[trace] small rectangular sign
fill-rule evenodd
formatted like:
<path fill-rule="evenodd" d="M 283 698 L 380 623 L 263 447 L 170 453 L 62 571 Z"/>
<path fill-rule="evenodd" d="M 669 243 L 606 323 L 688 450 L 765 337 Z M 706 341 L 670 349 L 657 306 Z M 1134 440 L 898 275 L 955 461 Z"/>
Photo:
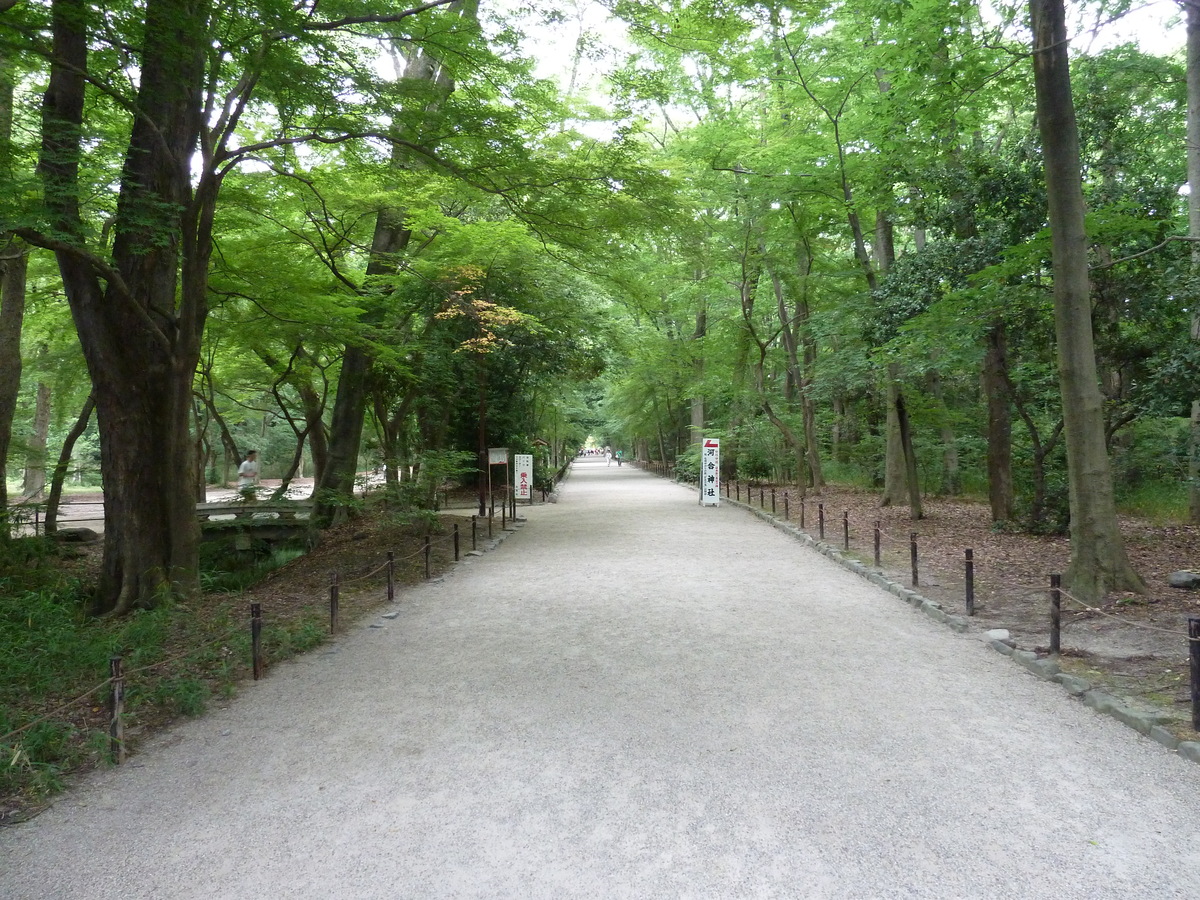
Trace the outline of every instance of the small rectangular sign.
<path fill-rule="evenodd" d="M 702 441 L 701 467 L 700 476 L 701 506 L 718 506 L 720 497 L 720 470 L 719 439 L 706 439 Z"/>
<path fill-rule="evenodd" d="M 508 448 L 489 448 L 488 453 L 488 459 L 489 465 L 506 465 L 509 459 L 508 452 Z"/>
<path fill-rule="evenodd" d="M 516 500 L 529 500 L 532 496 L 532 486 L 533 456 L 529 454 L 514 454 L 514 489 Z"/>

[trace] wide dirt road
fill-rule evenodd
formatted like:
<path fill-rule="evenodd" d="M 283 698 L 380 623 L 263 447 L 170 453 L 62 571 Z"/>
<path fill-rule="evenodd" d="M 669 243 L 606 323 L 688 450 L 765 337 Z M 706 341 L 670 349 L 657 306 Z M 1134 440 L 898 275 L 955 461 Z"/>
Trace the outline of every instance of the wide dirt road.
<path fill-rule="evenodd" d="M 0 832 L 0 898 L 436 898 L 441 897 L 1156 898 L 1200 896 L 1200 769 L 1079 704 L 968 637 L 953 634 L 737 508 L 700 509 L 693 492 L 629 468 L 581 461 L 556 504 L 529 510 L 529 523 L 496 550 L 403 597 L 397 619 L 365 622 L 326 651 L 277 668 L 228 707 L 178 729 L 122 769 L 102 773 L 35 821 Z"/>

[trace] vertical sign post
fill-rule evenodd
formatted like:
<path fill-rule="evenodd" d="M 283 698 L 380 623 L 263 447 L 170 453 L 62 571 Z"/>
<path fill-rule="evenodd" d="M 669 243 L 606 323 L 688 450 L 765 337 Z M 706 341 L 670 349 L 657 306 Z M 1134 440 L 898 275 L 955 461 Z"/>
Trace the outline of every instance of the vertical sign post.
<path fill-rule="evenodd" d="M 506 486 L 508 482 L 508 475 L 509 453 L 508 448 L 488 448 L 488 465 L 487 482 L 489 502 L 489 519 L 494 513 L 494 505 L 493 484 L 491 474 L 492 466 L 501 465 L 505 466 L 504 480 L 500 483 Z"/>
<path fill-rule="evenodd" d="M 702 444 L 700 483 L 700 505 L 705 506 L 718 506 L 720 498 L 720 483 L 719 470 L 720 464 L 718 439 L 703 439 Z"/>
<path fill-rule="evenodd" d="M 514 492 L 516 501 L 525 500 L 532 504 L 532 484 L 533 456 L 529 454 L 514 454 Z"/>

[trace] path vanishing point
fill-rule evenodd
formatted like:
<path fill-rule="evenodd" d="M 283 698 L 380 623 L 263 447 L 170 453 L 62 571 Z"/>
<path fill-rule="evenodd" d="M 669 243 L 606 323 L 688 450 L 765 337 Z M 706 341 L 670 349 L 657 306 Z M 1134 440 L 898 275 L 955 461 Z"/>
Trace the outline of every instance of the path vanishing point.
<path fill-rule="evenodd" d="M 969 636 L 955 634 L 739 508 L 699 508 L 695 492 L 632 468 L 580 461 L 557 502 L 523 511 L 528 523 L 495 550 L 401 595 L 396 618 L 369 617 L 308 657 L 276 666 L 228 705 L 157 738 L 121 768 L 97 773 L 27 824 L 0 829 L 0 898 L 43 898 L 743 898 L 1200 898 L 1200 768 L 1075 701 Z"/>

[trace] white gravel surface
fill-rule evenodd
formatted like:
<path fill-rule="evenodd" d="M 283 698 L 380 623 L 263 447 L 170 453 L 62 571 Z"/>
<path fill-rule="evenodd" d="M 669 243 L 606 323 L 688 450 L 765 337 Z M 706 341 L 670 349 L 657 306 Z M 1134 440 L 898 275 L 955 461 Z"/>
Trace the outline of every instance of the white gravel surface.
<path fill-rule="evenodd" d="M 698 508 L 694 491 L 603 461 L 577 463 L 556 504 L 522 510 L 529 522 L 490 554 L 468 560 L 441 581 L 403 594 L 396 619 L 370 618 L 322 651 L 275 669 L 226 708 L 178 728 L 116 770 L 100 773 L 31 823 L 0 830 L 0 898 L 435 898 L 442 897 L 1153 898 L 1200 897 L 1200 768 L 1082 705 L 970 638 L 954 634 L 738 508 Z"/>

